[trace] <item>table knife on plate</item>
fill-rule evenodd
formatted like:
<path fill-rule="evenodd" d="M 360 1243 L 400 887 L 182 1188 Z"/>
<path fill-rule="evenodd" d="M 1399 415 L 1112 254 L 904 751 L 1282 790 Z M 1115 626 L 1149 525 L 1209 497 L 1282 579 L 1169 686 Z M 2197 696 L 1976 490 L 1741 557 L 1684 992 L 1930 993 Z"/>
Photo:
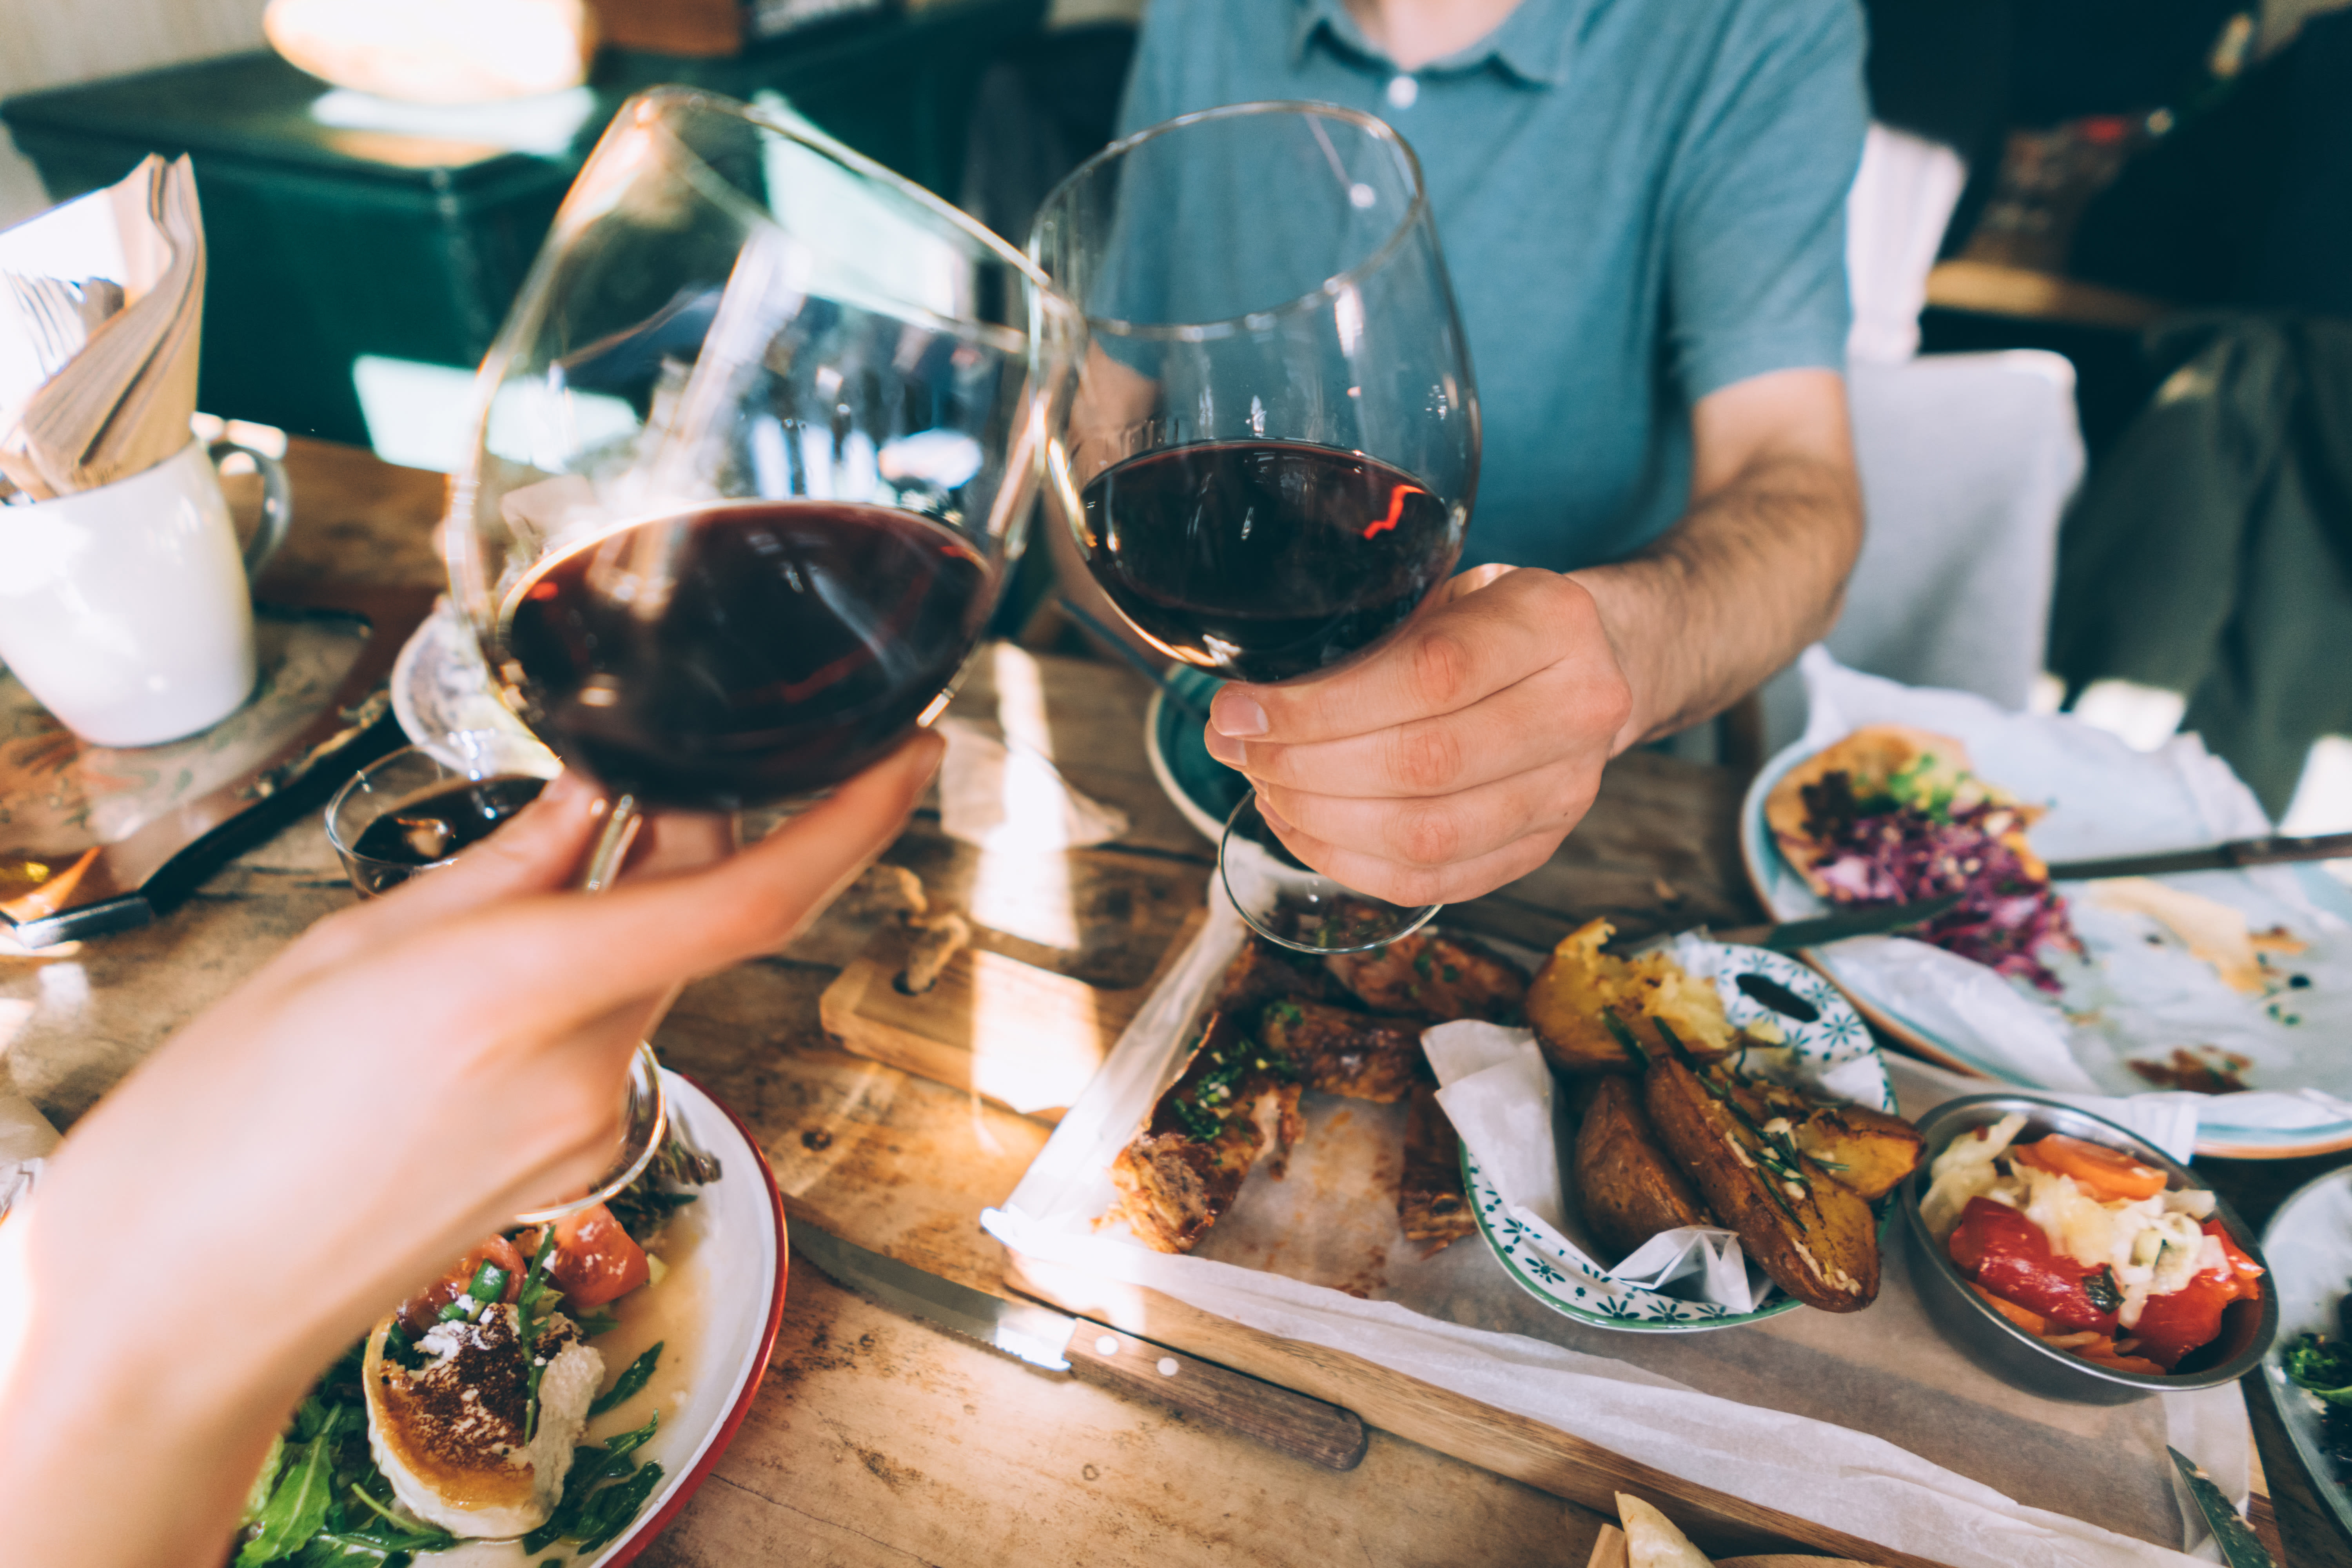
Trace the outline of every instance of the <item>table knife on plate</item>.
<path fill-rule="evenodd" d="M 2233 841 L 2204 847 L 2051 864 L 2047 869 L 2053 881 L 2159 875 L 2213 869 L 2237 869 L 2254 866 L 2352 858 L 2352 832 L 2305 837 L 2276 836 Z"/>
<path fill-rule="evenodd" d="M 1791 954 L 1804 948 L 1853 937 L 1888 933 L 1933 920 L 1957 905 L 1961 895 L 1952 894 L 1907 903 L 1843 910 L 1819 917 L 1769 925 L 1739 928 L 1706 933 L 1711 940 L 1730 944 L 1755 946 Z"/>
<path fill-rule="evenodd" d="M 1228 1426 L 1328 1468 L 1349 1470 L 1362 1458 L 1369 1439 L 1362 1421 L 1353 1413 L 1087 1320 L 980 1291 L 836 1237 L 797 1218 L 790 1226 L 791 1247 L 837 1283 L 901 1312 L 938 1324 L 1050 1372 L 1065 1372 L 1130 1397 L 1145 1397 Z"/>
<path fill-rule="evenodd" d="M 2267 837 L 2188 849 L 2049 864 L 2047 870 L 2052 882 L 2148 876 L 2352 858 L 2352 832 L 2307 837 Z M 1850 937 L 1887 933 L 1932 920 L 1956 905 L 1960 895 L 1952 894 L 1935 899 L 1840 911 L 1816 918 L 1708 933 L 1714 940 L 1788 952 Z"/>

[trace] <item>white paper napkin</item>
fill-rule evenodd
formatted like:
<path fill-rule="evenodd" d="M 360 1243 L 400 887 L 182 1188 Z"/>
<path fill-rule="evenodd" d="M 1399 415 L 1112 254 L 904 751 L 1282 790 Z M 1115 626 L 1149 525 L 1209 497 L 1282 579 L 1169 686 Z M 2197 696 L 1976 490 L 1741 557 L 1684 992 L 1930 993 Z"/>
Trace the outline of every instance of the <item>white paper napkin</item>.
<path fill-rule="evenodd" d="M 1009 746 L 973 721 L 948 717 L 935 726 L 949 744 L 939 779 L 943 829 L 950 836 L 992 850 L 1049 851 L 1079 847 L 1110 840 L 1126 832 L 1130 822 L 1125 813 L 1090 798 L 1069 785 L 1049 758 L 1029 746 Z"/>
<path fill-rule="evenodd" d="M 1465 1019 L 1434 1026 L 1423 1032 L 1423 1046 L 1441 1085 L 1437 1098 L 1480 1169 L 1495 1183 L 1510 1215 L 1533 1233 L 1539 1247 L 1572 1271 L 1588 1278 L 1653 1289 L 1695 1275 L 1700 1298 L 1742 1313 L 1754 1310 L 1763 1288 L 1753 1280 L 1736 1235 L 1717 1227 L 1681 1227 L 1658 1234 L 1612 1268 L 1604 1266 L 1567 1232 L 1579 1226 L 1567 1216 L 1552 1074 L 1531 1030 Z"/>

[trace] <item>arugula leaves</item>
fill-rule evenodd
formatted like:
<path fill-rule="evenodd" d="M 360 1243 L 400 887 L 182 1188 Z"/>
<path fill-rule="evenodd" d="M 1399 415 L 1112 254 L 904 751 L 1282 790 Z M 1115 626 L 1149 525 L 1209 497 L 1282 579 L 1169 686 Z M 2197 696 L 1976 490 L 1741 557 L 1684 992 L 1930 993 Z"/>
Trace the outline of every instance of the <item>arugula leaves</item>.
<path fill-rule="evenodd" d="M 589 1415 L 592 1418 L 617 1406 L 635 1395 L 646 1385 L 658 1364 L 666 1342 L 656 1342 L 625 1368 L 612 1389 L 595 1398 L 589 1406 Z"/>
<path fill-rule="evenodd" d="M 279 1476 L 257 1518 L 258 1532 L 239 1550 L 235 1568 L 256 1568 L 289 1556 L 322 1528 L 331 1498 L 333 1482 L 333 1441 L 331 1425 L 326 1434 L 307 1443 L 290 1446 L 285 1452 Z M 334 1406 L 338 1414 L 348 1406 Z"/>
<path fill-rule="evenodd" d="M 619 1534 L 634 1518 L 658 1482 L 663 1470 L 656 1463 L 632 1469 L 625 1457 L 655 1435 L 659 1420 L 658 1411 L 641 1426 L 611 1438 L 604 1445 L 577 1447 L 562 1497 L 547 1522 L 521 1538 L 524 1552 L 535 1554 L 561 1538 L 579 1540 L 583 1551 L 593 1550 Z"/>
<path fill-rule="evenodd" d="M 2284 1368 L 2290 1379 L 2330 1405 L 2352 1408 L 2352 1345 L 2329 1342 L 2320 1335 L 2305 1333 L 2285 1352 Z"/>

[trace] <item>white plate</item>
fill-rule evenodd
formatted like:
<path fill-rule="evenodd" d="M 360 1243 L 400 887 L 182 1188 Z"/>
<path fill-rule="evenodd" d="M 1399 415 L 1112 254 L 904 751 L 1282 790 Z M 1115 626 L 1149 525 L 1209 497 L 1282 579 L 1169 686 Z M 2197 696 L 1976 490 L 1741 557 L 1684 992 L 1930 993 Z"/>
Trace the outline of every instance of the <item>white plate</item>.
<path fill-rule="evenodd" d="M 658 1406 L 661 1428 L 634 1457 L 638 1464 L 659 1462 L 665 1475 L 629 1530 L 594 1554 L 573 1558 L 564 1542 L 527 1559 L 518 1547 L 506 1547 L 514 1563 L 536 1563 L 551 1554 L 565 1557 L 568 1568 L 615 1568 L 633 1560 L 681 1510 L 715 1464 L 746 1416 L 769 1361 L 782 1312 L 788 1258 L 784 1211 L 766 1160 L 739 1120 L 690 1079 L 666 1069 L 662 1076 L 670 1112 L 694 1142 L 719 1160 L 722 1175 L 673 1217 L 665 1252 L 676 1250 L 680 1260 L 655 1292 L 680 1291 L 684 1333 L 672 1323 L 661 1369 L 646 1392 L 593 1421 L 586 1442 L 637 1427 Z M 455 1567 L 456 1553 L 420 1556 L 417 1568 Z M 608 1359 L 608 1373 L 616 1372 L 637 1351 L 625 1346 Z M 633 1327 L 625 1316 L 619 1336 Z"/>
<path fill-rule="evenodd" d="M 2272 1217 L 2260 1239 L 2280 1309 L 2279 1332 L 2263 1365 L 2274 1403 L 2317 1492 L 2333 1510 L 2340 1527 L 2352 1531 L 2352 1467 L 2328 1457 L 2321 1442 L 2322 1403 L 2285 1377 L 2284 1355 L 2301 1335 L 2310 1331 L 2341 1341 L 2338 1305 L 2352 1289 L 2352 1166 L 2321 1175 L 2289 1196 Z"/>
<path fill-rule="evenodd" d="M 1702 944 L 1715 958 L 1714 984 L 1732 1024 L 1743 1027 L 1766 1020 L 1780 1028 L 1793 1052 L 1801 1083 L 1819 1085 L 1825 1075 L 1841 1068 L 1839 1099 L 1865 1103 L 1893 1114 L 1897 1108 L 1875 1045 L 1863 1021 L 1832 985 L 1797 960 L 1759 948 L 1710 942 Z M 1724 1307 L 1585 1273 L 1543 1249 L 1537 1237 L 1509 1215 L 1501 1194 L 1464 1150 L 1465 1187 L 1480 1234 L 1511 1279 L 1544 1305 L 1574 1321 L 1610 1330 L 1657 1332 L 1692 1332 L 1747 1325 L 1774 1317 L 1801 1305 L 1795 1298 L 1778 1293 L 1752 1312 L 1734 1313 Z M 1742 975 L 1759 975 L 1787 989 L 1818 1015 L 1808 1024 L 1766 1006 L 1737 985 Z M 1867 1068 L 1857 1073 L 1847 1065 L 1865 1060 L 1878 1066 L 1874 1083 Z"/>
<path fill-rule="evenodd" d="M 2209 757 L 2167 766 L 2068 720 L 2010 715 L 1954 693 L 1921 691 L 1911 694 L 1945 707 L 1911 721 L 1954 734 L 1967 745 L 1978 773 L 2022 798 L 2048 804 L 2051 813 L 2033 829 L 2034 847 L 2049 858 L 2075 858 L 2196 842 L 2167 835 L 2210 804 L 2196 797 L 2221 764 Z M 1921 1056 L 1946 1067 L 2022 1087 L 2127 1096 L 2156 1087 L 2122 1071 L 2112 1044 L 2088 1043 L 2109 1060 L 2069 1061 L 2080 1082 L 2049 1081 L 2005 1059 L 1985 1036 L 1916 1016 L 1885 989 L 1871 962 L 1896 939 L 1873 936 L 1808 950 L 1806 956 L 1838 984 L 1864 1016 Z M 2212 872 L 2164 879 L 2250 909 L 2258 926 L 2280 920 L 2315 945 L 2296 967 L 2329 968 L 2347 977 L 2347 990 L 2284 993 L 2344 1013 L 2352 1008 L 2352 927 L 2314 930 L 2310 909 L 2352 918 L 2352 893 L 2314 866 L 2258 873 Z M 2260 1002 L 2245 998 L 2242 1024 L 2249 1035 L 2266 1036 L 2252 1088 L 2291 1090 L 2305 1085 L 2352 1099 L 2352 1041 L 2340 1025 L 2290 1028 L 2265 1023 Z M 1784 921 L 1823 912 L 1825 906 L 1784 858 L 1765 821 L 1764 801 L 1780 779 L 1817 748 L 1809 741 L 1772 757 L 1750 786 L 1740 808 L 1740 844 L 1747 874 L 1770 915 Z M 2289 1157 L 2352 1147 L 2352 1118 L 2326 1114 L 2285 1126 L 2231 1121 L 2231 1097 L 2221 1095 L 2201 1104 L 2197 1152 L 2218 1157 Z M 2099 912 L 2096 921 L 2079 921 L 2095 963 L 2061 966 L 2074 1003 L 2104 987 L 2108 964 L 2120 955 L 2127 963 L 2164 963 L 2170 976 L 2199 966 L 2184 952 L 2105 945 L 2137 919 Z M 2072 1029 L 2058 1005 L 1987 972 L 1986 984 L 2012 991 L 2013 1005 L 2037 1009 L 2049 1028 Z M 2128 1041 L 2160 1057 L 2195 1037 Z M 2231 997 L 2210 979 L 2206 1006 L 2227 1011 Z M 2282 875 L 2303 895 L 2292 902 L 2280 897 Z"/>

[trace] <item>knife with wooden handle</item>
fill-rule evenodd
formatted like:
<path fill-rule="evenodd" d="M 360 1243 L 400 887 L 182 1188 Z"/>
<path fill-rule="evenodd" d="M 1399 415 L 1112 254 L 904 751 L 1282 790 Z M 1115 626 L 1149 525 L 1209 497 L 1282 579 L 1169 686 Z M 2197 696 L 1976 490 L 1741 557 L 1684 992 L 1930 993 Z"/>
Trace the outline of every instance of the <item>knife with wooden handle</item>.
<path fill-rule="evenodd" d="M 987 1294 L 843 1240 L 797 1218 L 789 1225 L 792 1247 L 842 1286 L 1050 1371 L 1066 1372 L 1129 1397 L 1145 1397 L 1243 1432 L 1273 1447 L 1331 1469 L 1349 1470 L 1363 1458 L 1369 1437 L 1356 1414 L 1085 1319 Z"/>

